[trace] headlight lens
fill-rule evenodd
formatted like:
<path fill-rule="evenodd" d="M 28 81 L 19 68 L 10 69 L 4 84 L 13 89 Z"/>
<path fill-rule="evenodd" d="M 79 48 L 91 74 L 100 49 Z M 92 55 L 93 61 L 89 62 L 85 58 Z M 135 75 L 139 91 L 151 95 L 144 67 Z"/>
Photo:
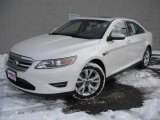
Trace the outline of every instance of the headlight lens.
<path fill-rule="evenodd" d="M 44 60 L 38 64 L 35 68 L 38 69 L 50 69 L 62 67 L 70 65 L 74 63 L 77 57 L 76 56 L 73 56 L 64 58 L 54 59 Z"/>

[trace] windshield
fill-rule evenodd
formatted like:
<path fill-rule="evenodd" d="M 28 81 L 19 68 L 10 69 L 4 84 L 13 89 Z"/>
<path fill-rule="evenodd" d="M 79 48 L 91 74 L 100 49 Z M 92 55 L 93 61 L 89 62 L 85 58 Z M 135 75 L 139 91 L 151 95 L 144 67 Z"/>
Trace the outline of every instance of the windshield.
<path fill-rule="evenodd" d="M 74 20 L 70 21 L 58 28 L 53 32 L 49 34 L 52 35 L 63 35 L 75 37 L 87 39 L 101 39 L 103 36 L 110 23 L 109 21 L 97 20 Z"/>

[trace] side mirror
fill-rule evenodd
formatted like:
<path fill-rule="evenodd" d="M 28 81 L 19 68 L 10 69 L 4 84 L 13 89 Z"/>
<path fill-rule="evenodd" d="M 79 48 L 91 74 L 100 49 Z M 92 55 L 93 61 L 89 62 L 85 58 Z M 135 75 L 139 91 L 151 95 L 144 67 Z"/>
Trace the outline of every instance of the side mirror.
<path fill-rule="evenodd" d="M 107 41 L 118 40 L 124 40 L 125 39 L 125 35 L 120 33 L 113 33 L 115 32 L 111 33 L 112 34 L 108 37 Z"/>

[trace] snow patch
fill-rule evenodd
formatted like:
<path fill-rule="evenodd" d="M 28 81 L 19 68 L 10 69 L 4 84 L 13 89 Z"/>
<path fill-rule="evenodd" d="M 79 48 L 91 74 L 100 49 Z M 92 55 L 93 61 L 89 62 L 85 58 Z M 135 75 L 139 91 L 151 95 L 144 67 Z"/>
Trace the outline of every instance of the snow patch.
<path fill-rule="evenodd" d="M 150 94 L 146 94 L 145 97 L 149 99 L 153 99 L 156 98 L 160 99 L 160 88 L 158 87 L 156 88 L 154 88 L 152 89 Z"/>
<path fill-rule="evenodd" d="M 105 112 L 100 113 L 103 115 L 99 115 L 95 117 L 99 120 L 141 120 L 141 119 L 138 114 L 133 113 L 129 111 L 115 111 L 109 110 L 111 111 Z"/>
<path fill-rule="evenodd" d="M 8 111 L 14 111 L 20 109 L 25 109 L 33 107 L 41 106 L 44 104 L 35 101 L 32 99 L 21 98 L 19 97 L 20 98 L 16 97 L 12 96 L 13 97 L 5 97 L 2 99 L 0 99 L 0 102 L 2 106 L 2 108 L 1 112 Z"/>
<path fill-rule="evenodd" d="M 13 86 L 9 85 L 4 85 L 4 89 L 3 87 L 4 90 L 4 94 L 8 95 L 9 94 L 13 95 L 14 94 L 20 94 L 25 93 L 19 90 Z"/>
<path fill-rule="evenodd" d="M 117 76 L 116 77 L 118 83 L 128 85 L 134 86 L 135 88 L 150 87 L 156 86 L 160 86 L 160 80 L 154 77 L 152 77 L 151 73 L 148 72 L 144 70 L 139 71 L 134 69 L 132 69 L 128 70 L 128 71 Z"/>
<path fill-rule="evenodd" d="M 97 120 L 96 118 L 83 112 L 78 112 L 69 114 L 65 114 L 63 113 L 61 108 L 58 108 L 52 111 L 43 111 L 34 113 L 30 113 L 17 115 L 8 116 L 8 117 L 4 119 L 6 120 L 29 120 L 27 119 L 32 120 Z"/>
<path fill-rule="evenodd" d="M 143 117 L 143 120 L 160 120 L 160 99 L 152 99 L 150 100 L 146 100 L 143 105 L 142 107 L 138 108 L 133 108 L 130 110 L 138 113 Z"/>
<path fill-rule="evenodd" d="M 0 53 L 0 79 L 6 79 L 5 70 L 5 64 L 7 60 L 8 56 L 7 54 L 6 54 L 1 55 Z"/>
<path fill-rule="evenodd" d="M 133 108 L 128 111 L 115 111 L 101 112 L 102 116 L 100 115 L 96 116 L 99 120 L 103 120 L 101 119 L 108 120 L 160 120 L 160 100 L 158 99 L 153 99 L 151 100 L 147 100 L 144 102 L 142 107 L 138 108 Z"/>

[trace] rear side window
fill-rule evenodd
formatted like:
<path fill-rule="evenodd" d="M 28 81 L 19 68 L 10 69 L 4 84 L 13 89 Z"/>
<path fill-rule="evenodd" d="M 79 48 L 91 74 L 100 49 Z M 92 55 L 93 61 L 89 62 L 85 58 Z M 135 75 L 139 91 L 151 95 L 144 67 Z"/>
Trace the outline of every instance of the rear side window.
<path fill-rule="evenodd" d="M 126 22 L 128 29 L 128 34 L 129 36 L 139 34 L 141 34 L 145 32 L 140 26 L 133 22 Z"/>

